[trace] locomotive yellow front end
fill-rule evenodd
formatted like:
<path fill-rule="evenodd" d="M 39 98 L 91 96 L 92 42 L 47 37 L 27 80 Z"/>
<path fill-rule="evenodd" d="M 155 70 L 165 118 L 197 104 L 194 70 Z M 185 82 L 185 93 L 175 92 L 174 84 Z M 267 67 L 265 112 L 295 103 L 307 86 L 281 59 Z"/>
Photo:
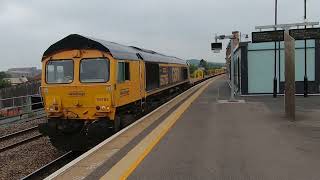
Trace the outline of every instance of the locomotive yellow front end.
<path fill-rule="evenodd" d="M 44 53 L 42 60 L 42 78 L 41 93 L 43 100 L 48 121 L 39 125 L 39 131 L 44 135 L 49 137 L 52 144 L 59 149 L 68 150 L 86 150 L 94 146 L 103 140 L 109 137 L 116 132 L 132 123 L 184 89 L 189 88 L 189 76 L 186 63 L 185 61 L 174 57 L 157 53 L 153 51 L 130 46 L 125 46 L 120 44 L 99 39 L 91 38 L 76 34 L 72 34 L 52 44 Z"/>
<path fill-rule="evenodd" d="M 97 50 L 68 50 L 59 52 L 44 58 L 42 62 L 43 66 L 41 93 L 42 95 L 46 113 L 48 118 L 48 122 L 40 126 L 40 131 L 44 134 L 49 136 L 53 144 L 60 148 L 67 149 L 66 147 L 69 146 L 73 149 L 85 149 L 82 147 L 93 145 L 99 141 L 112 133 L 114 127 L 113 123 L 115 114 L 115 110 L 113 104 L 113 74 L 109 71 L 115 68 L 110 68 L 114 63 L 114 59 L 108 53 Z M 87 139 L 95 139 L 95 142 L 88 142 Z M 70 141 L 64 141 L 70 136 Z M 61 144 L 61 142 L 68 142 L 67 144 Z M 76 144 L 72 146 L 69 142 Z M 79 141 L 72 141 L 77 138 Z"/>
<path fill-rule="evenodd" d="M 94 120 L 105 117 L 111 117 L 113 112 L 112 105 L 112 87 L 110 81 L 110 61 L 111 57 L 98 51 L 90 50 L 76 50 L 72 51 L 66 51 L 52 56 L 43 61 L 43 68 L 44 70 L 42 80 L 42 93 L 45 105 L 45 110 L 49 118 L 77 119 L 86 120 Z"/>

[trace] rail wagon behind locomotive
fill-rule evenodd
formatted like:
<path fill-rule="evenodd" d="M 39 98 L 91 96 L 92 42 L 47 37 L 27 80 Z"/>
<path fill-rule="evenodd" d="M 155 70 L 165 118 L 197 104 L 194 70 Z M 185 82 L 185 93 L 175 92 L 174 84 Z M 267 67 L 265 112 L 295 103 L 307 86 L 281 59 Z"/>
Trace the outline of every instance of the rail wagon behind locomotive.
<path fill-rule="evenodd" d="M 133 121 L 152 108 L 155 103 L 160 101 L 164 97 L 174 91 L 180 90 L 189 86 L 189 71 L 185 60 L 157 53 L 153 51 L 135 47 L 125 46 L 116 43 L 90 38 L 75 34 L 72 34 L 50 46 L 44 53 L 42 60 L 43 69 L 41 91 L 48 119 L 47 123 L 39 125 L 40 132 L 49 136 L 52 144 L 59 148 L 66 149 L 86 149 L 91 147 Z"/>

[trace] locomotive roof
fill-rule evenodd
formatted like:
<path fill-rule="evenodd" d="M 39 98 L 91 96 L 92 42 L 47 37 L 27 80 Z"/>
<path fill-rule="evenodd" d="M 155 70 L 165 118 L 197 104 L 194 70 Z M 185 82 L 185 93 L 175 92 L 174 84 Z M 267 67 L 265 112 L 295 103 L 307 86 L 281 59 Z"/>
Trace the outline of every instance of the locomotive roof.
<path fill-rule="evenodd" d="M 171 56 L 164 55 L 151 50 L 144 49 L 132 46 L 127 46 L 116 43 L 98 39 L 94 38 L 87 37 L 76 34 L 71 34 L 50 46 L 43 54 L 43 60 L 47 56 L 51 55 L 53 53 L 64 50 L 73 49 L 97 49 L 103 51 L 109 52 L 114 58 L 124 60 L 142 60 L 150 62 L 176 63 L 177 64 L 186 64 L 186 61 L 175 57 Z"/>

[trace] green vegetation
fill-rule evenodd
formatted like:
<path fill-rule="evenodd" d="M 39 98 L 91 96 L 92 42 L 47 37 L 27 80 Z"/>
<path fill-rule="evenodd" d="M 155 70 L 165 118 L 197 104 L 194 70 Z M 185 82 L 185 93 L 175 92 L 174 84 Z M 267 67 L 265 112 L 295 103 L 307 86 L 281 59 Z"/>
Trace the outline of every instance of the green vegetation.
<path fill-rule="evenodd" d="M 4 78 L 8 78 L 11 76 L 9 75 L 4 72 L 0 72 L 0 88 L 10 87 L 8 86 L 10 86 L 10 82 L 9 82 L 5 80 L 4 79 Z"/>
<path fill-rule="evenodd" d="M 199 65 L 199 67 L 201 67 L 205 69 L 206 70 L 208 70 L 208 65 L 207 61 L 206 61 L 203 59 L 201 59 Z"/>
<path fill-rule="evenodd" d="M 189 67 L 190 73 L 191 74 L 196 70 L 199 68 L 203 68 L 205 71 L 207 75 L 207 72 L 213 70 L 222 68 L 222 67 L 226 65 L 223 63 L 217 63 L 205 61 L 204 59 L 199 60 L 195 59 L 191 59 L 186 61 L 189 63 Z"/>
<path fill-rule="evenodd" d="M 206 61 L 202 59 L 207 65 L 206 65 L 209 69 L 213 68 L 217 69 L 225 66 L 225 63 L 219 63 Z M 193 59 L 189 59 L 191 60 L 187 60 L 187 61 L 190 65 L 194 65 L 198 67 L 199 67 L 201 60 Z"/>
<path fill-rule="evenodd" d="M 195 70 L 196 71 L 198 68 L 198 66 L 194 65 L 195 64 L 190 64 L 189 66 L 189 70 L 190 74 L 193 74 Z"/>

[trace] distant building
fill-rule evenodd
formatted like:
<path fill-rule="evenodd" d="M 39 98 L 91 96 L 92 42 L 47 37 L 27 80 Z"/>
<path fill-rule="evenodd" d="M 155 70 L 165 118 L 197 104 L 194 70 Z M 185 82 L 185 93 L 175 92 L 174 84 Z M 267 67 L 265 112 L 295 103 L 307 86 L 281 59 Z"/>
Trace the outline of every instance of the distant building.
<path fill-rule="evenodd" d="M 19 78 L 21 77 L 32 78 L 40 74 L 41 74 L 41 70 L 40 70 L 35 67 L 25 67 L 23 68 L 11 68 L 7 70 L 9 71 L 5 72 L 10 75 L 13 78 Z"/>
<path fill-rule="evenodd" d="M 8 80 L 6 81 L 10 82 L 11 85 L 15 85 L 22 84 L 28 82 L 28 79 L 25 77 L 21 77 L 17 78 L 4 78 L 4 80 Z"/>

